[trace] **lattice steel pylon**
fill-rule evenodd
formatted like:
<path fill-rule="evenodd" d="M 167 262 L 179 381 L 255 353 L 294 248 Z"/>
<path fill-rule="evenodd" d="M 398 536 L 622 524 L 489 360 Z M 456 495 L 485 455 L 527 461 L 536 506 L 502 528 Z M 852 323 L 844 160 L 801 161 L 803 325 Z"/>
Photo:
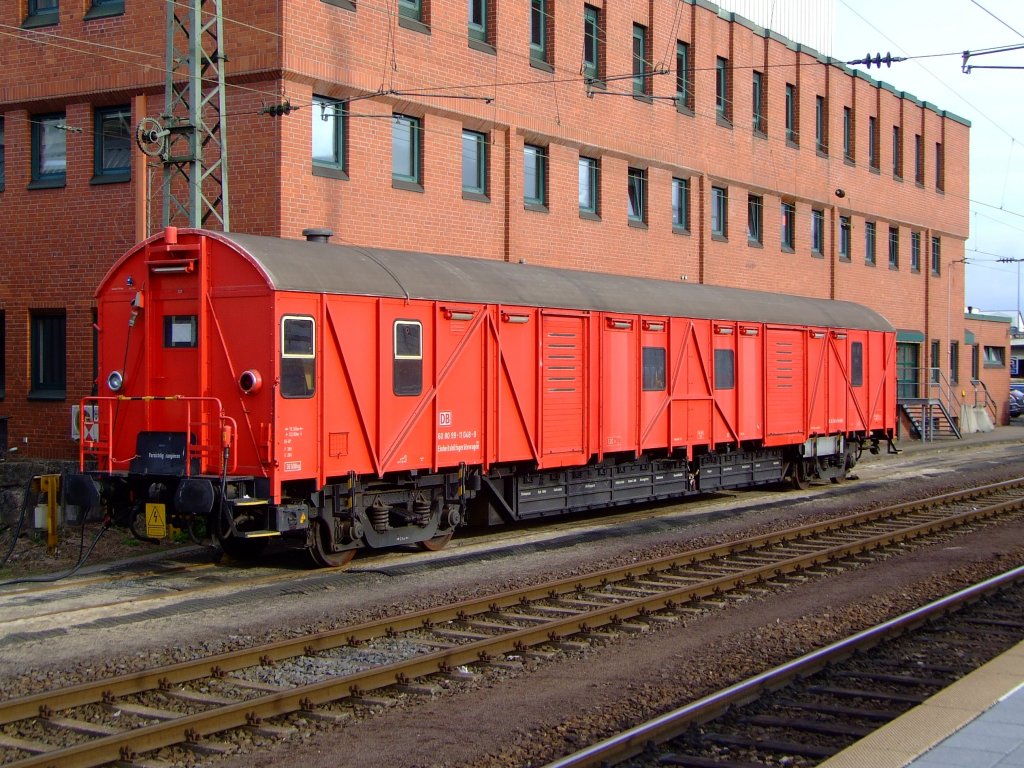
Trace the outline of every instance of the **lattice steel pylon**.
<path fill-rule="evenodd" d="M 225 81 L 224 64 L 227 60 L 222 50 L 222 0 L 166 0 L 167 9 L 166 26 L 165 106 L 159 120 L 145 117 L 137 128 L 138 144 L 146 154 L 162 159 L 162 224 L 229 230 Z"/>

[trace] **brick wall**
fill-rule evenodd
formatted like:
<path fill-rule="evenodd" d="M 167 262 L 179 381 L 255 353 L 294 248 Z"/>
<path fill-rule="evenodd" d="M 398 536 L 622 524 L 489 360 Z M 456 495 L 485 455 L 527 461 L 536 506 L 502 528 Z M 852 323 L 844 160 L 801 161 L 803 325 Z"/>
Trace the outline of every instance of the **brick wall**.
<path fill-rule="evenodd" d="M 530 61 L 530 3 L 493 3 L 488 46 L 469 44 L 464 1 L 430 0 L 429 27 L 399 24 L 382 3 L 305 0 L 224 0 L 232 229 L 295 238 L 308 226 L 329 226 L 342 242 L 712 283 L 859 301 L 880 310 L 899 328 L 942 340 L 963 337 L 963 245 L 967 236 L 968 131 L 964 123 L 776 35 L 722 13 L 709 4 L 659 0 L 635 5 L 594 0 L 604 23 L 599 71 L 605 80 L 588 85 L 582 78 L 583 2 L 549 0 L 549 60 L 542 66 Z M 0 261 L 0 307 L 6 315 L 6 393 L 0 413 L 10 417 L 10 442 L 29 454 L 62 457 L 74 449 L 67 436 L 68 406 L 92 388 L 92 291 L 105 271 L 136 237 L 135 199 L 152 186 L 151 222 L 159 223 L 159 176 L 100 186 L 92 184 L 92 110 L 148 94 L 150 117 L 163 109 L 164 3 L 127 2 L 124 16 L 84 22 L 81 4 L 63 4 L 58 26 L 24 34 L 0 48 L 0 110 L 6 122 L 6 184 L 0 195 L 0 228 L 11 256 Z M 28 401 L 29 309 L 67 308 L 68 388 L 64 401 Z M 67 112 L 69 165 L 65 188 L 30 191 L 30 116 L 60 110 Z M 341 99 L 378 93 L 348 104 L 345 179 L 313 173 L 311 158 L 312 96 Z M 391 183 L 392 112 L 422 119 L 422 191 Z M 460 162 L 462 129 L 484 132 L 488 140 L 487 200 L 462 195 Z M 523 203 L 523 144 L 547 148 L 547 209 L 529 211 Z M 600 160 L 598 220 L 581 216 L 578 207 L 578 158 L 583 154 Z M 651 99 L 632 98 L 632 24 L 647 27 Z M 675 41 L 691 45 L 694 110 L 676 108 Z M 631 226 L 626 213 L 629 168 L 647 171 L 645 226 Z M 728 239 L 711 238 L 709 208 L 711 185 L 728 188 Z M 672 231 L 671 179 L 689 179 L 689 230 Z M 752 124 L 752 71 L 764 73 L 766 134 L 755 134 Z M 752 246 L 746 236 L 748 194 L 763 197 L 763 244 Z M 717 58 L 728 60 L 727 121 L 715 113 Z M 795 205 L 795 248 L 781 249 L 781 203 Z M 796 85 L 796 144 L 785 136 L 785 84 Z M 827 100 L 827 147 L 818 152 L 815 137 L 816 96 Z M 868 116 L 878 118 L 879 170 L 868 168 Z M 812 210 L 825 213 L 824 252 L 811 253 Z M 839 217 L 851 217 L 851 259 L 838 259 Z M 854 111 L 853 161 L 843 155 L 843 106 Z M 902 131 L 903 179 L 893 178 L 892 126 Z M 876 222 L 876 264 L 864 263 L 865 222 Z M 923 136 L 925 183 L 914 180 L 914 136 Z M 921 270 L 910 270 L 911 232 L 922 234 Z M 889 226 L 899 230 L 899 266 L 888 266 Z M 287 100 L 298 110 L 276 118 L 261 113 L 261 107 Z M 935 190 L 935 143 L 943 146 L 944 191 Z M 21 3 L 4 5 L 0 23 L 18 26 Z M 942 269 L 931 273 L 931 238 L 941 240 Z M 44 35 L 55 32 L 76 42 L 62 49 L 45 43 Z"/>

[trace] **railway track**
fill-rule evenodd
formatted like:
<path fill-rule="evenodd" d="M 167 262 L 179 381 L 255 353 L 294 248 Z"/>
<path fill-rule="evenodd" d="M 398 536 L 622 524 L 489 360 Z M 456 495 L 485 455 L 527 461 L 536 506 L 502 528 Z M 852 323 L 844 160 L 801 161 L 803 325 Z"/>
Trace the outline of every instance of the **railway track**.
<path fill-rule="evenodd" d="M 787 663 L 548 764 L 545 768 L 586 768 L 590 766 L 680 766 L 684 768 L 751 768 L 762 765 L 814 766 L 830 758 L 1024 639 L 1024 568 L 1017 568 Z"/>
<path fill-rule="evenodd" d="M 129 762 L 172 744 L 207 752 L 224 748 L 209 736 L 234 728 L 246 728 L 273 736 L 285 735 L 287 728 L 267 724 L 265 720 L 293 713 L 322 720 L 337 717 L 335 701 L 367 698 L 373 691 L 398 685 L 416 691 L 413 681 L 436 675 L 457 675 L 462 665 L 500 661 L 503 654 L 547 653 L 558 646 L 572 648 L 607 630 L 643 632 L 652 622 L 673 621 L 699 601 L 836 563 L 857 563 L 867 555 L 889 552 L 903 543 L 998 516 L 1018 514 L 1024 507 L 1024 479 L 1017 480 L 850 516 L 588 575 L 331 631 L 0 702 L 0 764 L 19 766 L 93 766 L 115 761 Z"/>

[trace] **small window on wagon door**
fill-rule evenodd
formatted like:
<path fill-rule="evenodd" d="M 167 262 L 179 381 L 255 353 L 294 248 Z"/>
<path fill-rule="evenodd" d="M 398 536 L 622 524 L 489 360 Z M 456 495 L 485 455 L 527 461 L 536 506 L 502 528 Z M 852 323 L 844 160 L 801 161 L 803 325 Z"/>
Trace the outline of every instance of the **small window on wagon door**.
<path fill-rule="evenodd" d="M 643 347 L 643 391 L 664 391 L 666 387 L 666 349 L 661 347 Z"/>
<path fill-rule="evenodd" d="M 416 396 L 422 393 L 422 363 L 423 359 L 422 348 L 422 324 L 417 321 L 397 320 L 394 325 L 393 393 L 397 396 Z"/>
<path fill-rule="evenodd" d="M 851 386 L 858 387 L 863 386 L 863 342 L 852 342 L 850 352 L 851 356 L 850 369 Z"/>
<path fill-rule="evenodd" d="M 714 349 L 715 385 L 715 390 L 730 390 L 735 388 L 735 368 L 734 351 L 730 349 Z"/>
<path fill-rule="evenodd" d="M 307 317 L 285 316 L 282 320 L 281 356 L 280 375 L 281 379 L 280 390 L 283 398 L 309 398 L 315 394 L 315 373 L 316 369 L 315 350 L 315 327 L 313 319 Z"/>

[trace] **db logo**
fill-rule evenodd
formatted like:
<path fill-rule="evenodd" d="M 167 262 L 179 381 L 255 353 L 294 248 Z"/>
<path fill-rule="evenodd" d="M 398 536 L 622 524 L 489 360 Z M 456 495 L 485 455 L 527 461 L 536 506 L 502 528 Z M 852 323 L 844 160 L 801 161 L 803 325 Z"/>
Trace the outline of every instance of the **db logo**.
<path fill-rule="evenodd" d="M 439 426 L 452 426 L 452 411 L 439 411 Z"/>

